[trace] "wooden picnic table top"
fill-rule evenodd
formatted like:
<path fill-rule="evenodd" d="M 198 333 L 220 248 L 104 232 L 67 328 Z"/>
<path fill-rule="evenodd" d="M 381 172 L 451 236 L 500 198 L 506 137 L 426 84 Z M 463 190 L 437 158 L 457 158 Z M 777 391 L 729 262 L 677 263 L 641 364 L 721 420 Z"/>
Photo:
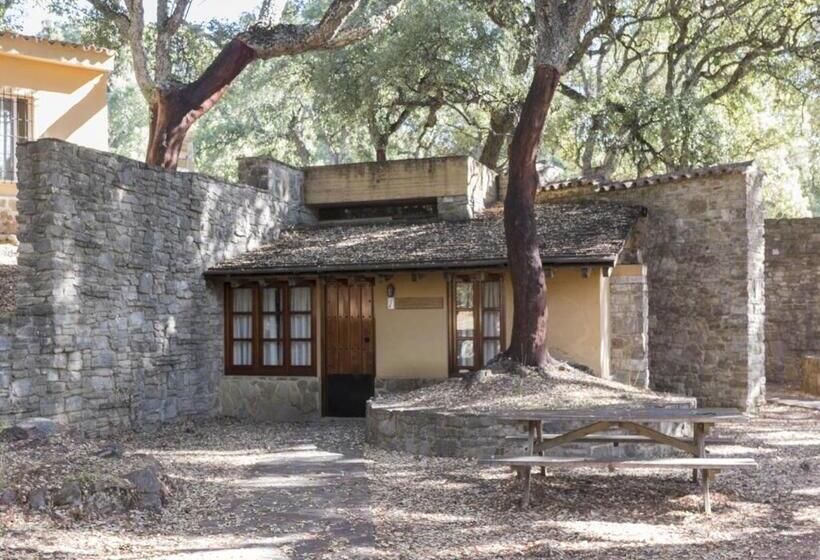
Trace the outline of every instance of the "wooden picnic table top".
<path fill-rule="evenodd" d="M 750 419 L 739 410 L 732 408 L 701 408 L 695 409 L 651 407 L 621 408 L 617 407 L 601 408 L 559 410 L 553 409 L 525 409 L 504 411 L 494 414 L 496 418 L 504 420 L 523 421 L 582 421 L 597 422 L 601 421 L 610 422 L 661 422 L 714 423 L 744 422 Z"/>

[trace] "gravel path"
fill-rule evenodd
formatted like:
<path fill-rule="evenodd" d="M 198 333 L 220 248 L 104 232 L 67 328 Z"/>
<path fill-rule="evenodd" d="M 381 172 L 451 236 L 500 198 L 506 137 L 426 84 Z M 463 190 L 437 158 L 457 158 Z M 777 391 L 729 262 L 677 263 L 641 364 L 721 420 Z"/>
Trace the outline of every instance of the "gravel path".
<path fill-rule="evenodd" d="M 330 421 L 314 424 L 248 424 L 223 419 L 175 424 L 150 434 L 134 434 L 121 438 L 127 453 L 148 453 L 160 459 L 171 481 L 172 497 L 162 514 L 131 513 L 100 520 L 78 520 L 59 515 L 30 514 L 24 507 L 0 508 L 0 558 L 11 560 L 124 559 L 209 560 L 353 559 L 426 560 L 451 559 L 656 559 L 660 558 L 802 560 L 820 560 L 820 413 L 804 409 L 769 405 L 753 421 L 732 431 L 739 443 L 716 452 L 756 457 L 760 471 L 720 473 L 714 487 L 713 517 L 699 514 L 700 494 L 685 473 L 651 472 L 573 472 L 534 478 L 532 507 L 525 513 L 515 507 L 518 491 L 508 470 L 481 466 L 469 460 L 423 458 L 362 447 L 362 421 Z M 32 460 L 31 470 L 43 468 Z M 83 469 L 97 468 L 89 461 Z"/>
<path fill-rule="evenodd" d="M 0 556 L 3 560 L 56 559 L 269 560 L 296 559 L 365 558 L 374 557 L 374 528 L 370 519 L 367 471 L 362 458 L 363 420 L 335 420 L 312 424 L 283 424 L 251 425 L 228 420 L 215 420 L 164 427 L 158 433 L 130 435 L 122 440 L 127 453 L 148 453 L 160 460 L 171 481 L 173 493 L 165 510 L 160 514 L 131 513 L 101 520 L 74 520 L 55 511 L 51 516 L 31 514 L 22 506 L 0 510 Z M 102 468 L 99 462 L 83 462 L 83 471 Z M 31 457 L 43 456 L 43 448 L 32 450 Z M 29 465 L 34 472 L 43 470 L 39 464 Z M 92 451 L 99 446 L 92 442 L 84 444 Z M 53 485 L 60 485 L 55 475 Z"/>

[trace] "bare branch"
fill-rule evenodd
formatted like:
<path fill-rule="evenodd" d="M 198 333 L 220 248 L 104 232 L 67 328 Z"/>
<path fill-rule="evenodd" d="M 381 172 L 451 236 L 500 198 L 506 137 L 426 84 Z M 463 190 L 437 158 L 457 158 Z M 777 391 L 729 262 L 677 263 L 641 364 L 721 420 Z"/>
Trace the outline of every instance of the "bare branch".
<path fill-rule="evenodd" d="M 383 10 L 361 23 L 351 27 L 345 27 L 346 22 L 363 2 L 359 0 L 334 0 L 318 24 L 280 24 L 272 26 L 256 24 L 236 37 L 257 53 L 258 58 L 265 59 L 291 54 L 296 54 L 314 50 L 321 50 L 341 48 L 375 33 L 387 26 L 397 15 L 403 0 L 389 0 Z"/>

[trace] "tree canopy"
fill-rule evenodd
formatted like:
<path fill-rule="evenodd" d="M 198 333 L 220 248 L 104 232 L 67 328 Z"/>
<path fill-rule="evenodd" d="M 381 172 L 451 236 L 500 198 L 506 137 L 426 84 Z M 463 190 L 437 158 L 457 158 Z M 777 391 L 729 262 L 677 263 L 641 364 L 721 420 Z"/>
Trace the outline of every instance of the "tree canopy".
<path fill-rule="evenodd" d="M 731 160 L 756 159 L 768 175 L 764 188 L 769 216 L 797 216 L 820 211 L 820 191 L 818 155 L 820 12 L 811 0 L 662 0 L 597 0 L 562 79 L 541 144 L 542 169 L 555 178 L 579 175 L 631 176 Z M 406 4 L 404 12 L 379 34 L 341 50 L 303 54 L 259 62 L 247 68 L 193 130 L 198 170 L 231 177 L 236 157 L 265 152 L 300 165 L 367 160 L 379 157 L 406 157 L 467 153 L 505 170 L 505 150 L 532 77 L 535 46 L 531 26 L 535 25 L 532 0 L 418 0 Z M 120 51 L 111 92 L 111 139 L 113 149 L 140 158 L 149 132 L 146 87 L 135 79 L 128 37 L 84 1 L 53 3 L 60 25 L 45 32 L 65 38 L 100 43 Z M 262 13 L 299 25 L 318 21 L 330 3 L 326 0 L 260 1 L 260 10 L 233 22 L 193 23 L 183 16 L 169 46 L 172 76 L 186 84 L 196 79 L 231 38 L 252 27 Z M 155 65 L 157 25 L 146 19 L 144 37 L 147 67 Z"/>

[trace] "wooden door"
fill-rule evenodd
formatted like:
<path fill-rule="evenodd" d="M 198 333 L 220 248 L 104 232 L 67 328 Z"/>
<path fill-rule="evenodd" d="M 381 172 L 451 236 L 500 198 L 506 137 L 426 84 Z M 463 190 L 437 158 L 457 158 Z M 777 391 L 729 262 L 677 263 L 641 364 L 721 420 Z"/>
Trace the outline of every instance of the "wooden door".
<path fill-rule="evenodd" d="M 365 416 L 367 400 L 374 394 L 375 364 L 375 339 L 373 309 L 373 286 L 370 281 L 329 281 L 325 287 L 324 322 L 325 326 L 324 347 L 324 414 L 330 416 Z"/>
<path fill-rule="evenodd" d="M 359 374 L 374 375 L 375 345 L 373 314 L 373 284 L 366 281 L 345 282 L 335 281 L 327 283 L 325 291 L 326 296 L 325 307 L 325 375 L 352 375 Z"/>

